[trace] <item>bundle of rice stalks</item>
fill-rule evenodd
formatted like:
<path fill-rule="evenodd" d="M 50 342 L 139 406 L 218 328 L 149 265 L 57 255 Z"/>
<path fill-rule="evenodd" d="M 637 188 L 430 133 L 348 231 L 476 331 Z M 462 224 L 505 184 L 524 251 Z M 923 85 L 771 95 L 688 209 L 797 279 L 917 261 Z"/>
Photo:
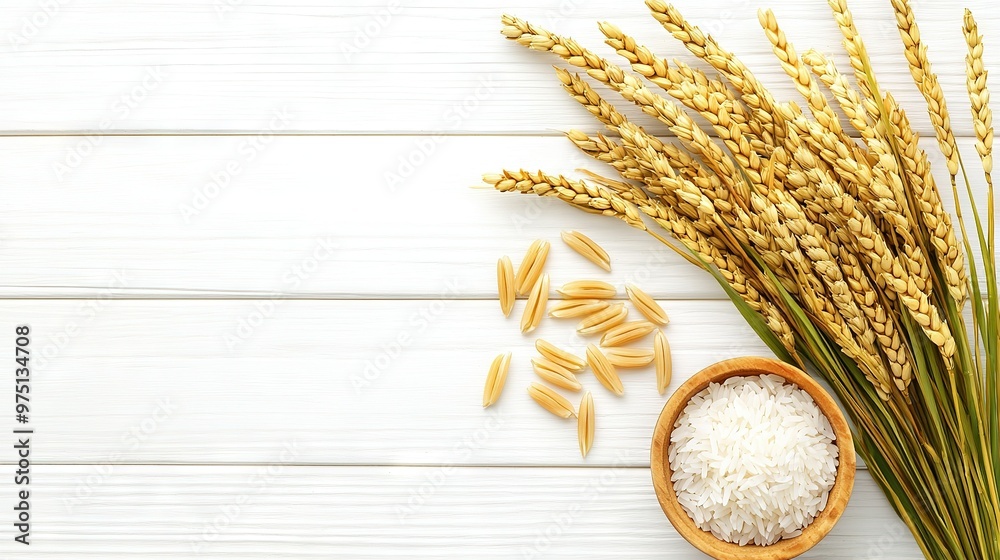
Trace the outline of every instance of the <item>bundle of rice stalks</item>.
<path fill-rule="evenodd" d="M 556 197 L 585 211 L 615 217 L 656 237 L 716 278 L 753 328 L 777 355 L 828 380 L 854 422 L 857 446 L 871 473 L 929 558 L 1000 558 L 1000 393 L 998 389 L 998 320 L 991 151 L 993 134 L 981 37 L 970 12 L 965 17 L 969 95 L 978 151 L 989 191 L 985 217 L 978 212 L 950 124 L 950 115 L 907 0 L 891 0 L 911 72 L 926 102 L 955 198 L 963 185 L 973 206 L 974 229 L 945 212 L 937 181 L 904 109 L 878 86 L 865 46 L 844 0 L 829 0 L 852 66 L 845 75 L 824 54 L 795 51 L 770 11 L 760 12 L 760 23 L 781 65 L 805 100 L 802 105 L 775 99 L 745 64 L 662 0 L 646 0 L 653 17 L 712 72 L 662 58 L 611 23 L 599 24 L 607 42 L 625 62 L 621 67 L 571 40 L 512 16 L 502 17 L 502 35 L 532 49 L 552 53 L 580 71 L 557 68 L 557 79 L 572 98 L 586 107 L 612 134 L 569 131 L 568 138 L 585 153 L 617 170 L 618 179 L 588 173 L 584 181 L 542 172 L 508 171 L 483 176 L 496 190 Z M 604 98 L 615 93 L 670 129 L 671 138 L 654 136 Z M 965 267 L 973 238 L 982 246 L 982 260 Z M 972 332 L 968 332 L 962 316 L 967 305 L 972 310 Z M 704 130 L 692 116 L 701 116 L 711 128 Z"/>

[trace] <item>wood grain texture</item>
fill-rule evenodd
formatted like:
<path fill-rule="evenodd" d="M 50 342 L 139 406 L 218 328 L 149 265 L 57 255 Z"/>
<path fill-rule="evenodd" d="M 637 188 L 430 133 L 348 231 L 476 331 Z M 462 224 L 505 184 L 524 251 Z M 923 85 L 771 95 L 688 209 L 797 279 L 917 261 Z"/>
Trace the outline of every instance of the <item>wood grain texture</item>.
<path fill-rule="evenodd" d="M 251 137 L 106 137 L 80 165 L 59 177 L 53 167 L 79 137 L 0 138 L 0 182 L 5 185 L 0 217 L 1 295 L 8 297 L 204 297 L 427 298 L 451 289 L 460 298 L 496 298 L 495 260 L 506 253 L 517 264 L 534 238 L 548 239 L 553 246 L 548 265 L 554 287 L 578 278 L 608 279 L 620 286 L 630 279 L 657 297 L 682 299 L 726 297 L 710 276 L 698 270 L 647 235 L 616 220 L 586 214 L 554 200 L 470 188 L 486 172 L 519 167 L 569 173 L 582 166 L 602 170 L 563 138 L 515 137 L 447 137 L 436 143 L 431 137 L 281 137 L 254 149 Z M 611 254 L 613 273 L 605 273 L 559 241 L 560 230 L 579 229 L 599 243 Z M 418 162 L 400 182 L 389 182 L 386 174 L 398 174 L 401 158 Z M 933 141 L 923 141 L 937 170 L 945 170 Z M 977 196 L 986 197 L 981 173 L 970 175 Z M 961 141 L 968 162 L 977 158 L 971 140 Z M 425 142 L 431 146 L 429 156 L 420 151 Z"/>
<path fill-rule="evenodd" d="M 648 469 L 611 467 L 590 469 L 421 467 L 307 467 L 284 464 L 276 454 L 267 465 L 199 467 L 181 466 L 117 466 L 108 472 L 96 466 L 37 466 L 34 543 L 27 557 L 45 560 L 183 558 L 235 559 L 406 558 L 553 559 L 614 558 L 695 560 L 705 557 L 681 540 L 660 511 L 653 493 Z M 801 558 L 918 560 L 921 554 L 866 473 L 859 473 L 856 490 L 843 518 L 827 538 Z M 0 543 L 0 556 L 23 555 L 22 546 L 4 538 Z M 7 476 L 3 478 L 0 488 L 7 495 L 13 490 Z"/>
<path fill-rule="evenodd" d="M 35 370 L 33 423 L 41 440 L 32 458 L 39 463 L 264 463 L 288 444 L 298 445 L 297 463 L 345 465 L 412 464 L 607 466 L 624 461 L 632 466 L 648 466 L 651 432 L 666 398 L 658 394 L 652 366 L 620 371 L 626 395 L 619 399 L 598 384 L 589 370 L 577 376 L 586 389 L 594 391 L 598 428 L 593 449 L 585 460 L 579 456 L 575 421 L 556 418 L 532 402 L 524 389 L 537 378 L 531 367 L 536 335 L 580 356 L 589 340 L 575 336 L 576 321 L 546 319 L 532 336 L 521 336 L 516 318 L 525 302 L 520 299 L 510 320 L 503 317 L 496 301 L 439 300 L 393 301 L 102 301 L 95 308 L 77 300 L 0 301 L 0 332 L 12 332 L 15 324 L 29 322 L 34 333 Z M 770 354 L 727 301 L 663 301 L 673 320 L 665 329 L 673 343 L 674 378 L 670 392 L 695 372 L 724 357 Z M 504 350 L 514 352 L 506 387 L 497 404 L 484 411 L 480 401 L 492 358 Z M 0 428 L 14 428 L 13 417 L 2 416 Z M 576 402 L 580 394 L 564 393 Z"/>
<path fill-rule="evenodd" d="M 171 0 L 131 6 L 110 0 L 53 1 L 13 0 L 0 5 L 0 72 L 5 78 L 0 90 L 0 130 L 11 132 L 74 131 L 135 131 L 148 132 L 243 131 L 268 129 L 274 110 L 287 110 L 291 117 L 281 131 L 340 133 L 350 132 L 549 133 L 571 127 L 591 127 L 591 116 L 568 100 L 557 84 L 550 67 L 555 60 L 504 41 L 498 33 L 500 13 L 511 12 L 574 38 L 611 58 L 594 23 L 608 18 L 668 58 L 689 55 L 650 18 L 641 0 L 611 4 L 573 0 L 547 0 L 506 2 L 449 0 L 428 4 L 413 0 L 300 1 L 291 6 L 282 0 Z M 756 8 L 769 5 L 800 52 L 809 47 L 832 54 L 847 69 L 839 33 L 824 2 L 687 0 L 676 3 L 689 20 L 704 27 L 750 66 L 779 99 L 800 100 L 773 55 L 756 19 Z M 961 29 L 962 7 L 974 9 L 987 39 L 1000 33 L 1000 18 L 988 0 L 960 2 L 920 2 L 915 11 L 945 93 L 955 106 L 953 125 L 960 134 L 972 133 L 964 98 L 964 44 Z M 851 4 L 880 81 L 906 107 L 923 134 L 931 132 L 925 110 L 906 67 L 888 3 L 856 1 Z M 987 66 L 994 71 L 1000 59 L 987 53 Z"/>

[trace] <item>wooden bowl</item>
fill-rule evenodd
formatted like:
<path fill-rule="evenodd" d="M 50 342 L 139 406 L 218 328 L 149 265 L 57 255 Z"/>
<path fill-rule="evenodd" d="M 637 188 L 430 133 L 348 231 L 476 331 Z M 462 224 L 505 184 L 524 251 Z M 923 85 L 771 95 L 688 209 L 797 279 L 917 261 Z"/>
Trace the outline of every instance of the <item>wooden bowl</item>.
<path fill-rule="evenodd" d="M 846 420 L 833 398 L 807 374 L 796 368 L 776 360 L 754 357 L 746 357 L 722 361 L 706 368 L 684 383 L 670 398 L 662 410 L 655 427 L 651 450 L 651 467 L 653 483 L 658 500 L 669 521 L 682 537 L 701 551 L 719 560 L 780 560 L 792 558 L 805 552 L 827 535 L 843 513 L 852 492 L 855 474 L 856 458 L 852 437 Z M 691 398 L 713 382 L 721 382 L 732 376 L 752 376 L 775 373 L 809 393 L 828 419 L 834 431 L 839 452 L 839 462 L 834 485 L 830 492 L 827 506 L 800 535 L 765 546 L 749 544 L 744 546 L 723 541 L 697 526 L 678 502 L 671 480 L 672 472 L 667 456 L 671 432 L 678 417 Z"/>

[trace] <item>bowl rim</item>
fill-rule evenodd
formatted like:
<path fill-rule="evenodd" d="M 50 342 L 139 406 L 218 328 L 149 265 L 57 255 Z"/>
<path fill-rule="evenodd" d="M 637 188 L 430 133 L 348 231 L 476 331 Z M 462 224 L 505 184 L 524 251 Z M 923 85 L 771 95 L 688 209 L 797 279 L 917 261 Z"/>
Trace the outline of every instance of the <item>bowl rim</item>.
<path fill-rule="evenodd" d="M 725 360 L 708 366 L 683 383 L 670 397 L 661 412 L 655 426 L 651 448 L 651 474 L 657 498 L 662 509 L 673 526 L 684 539 L 703 552 L 719 560 L 755 559 L 768 560 L 780 560 L 795 557 L 811 548 L 829 533 L 844 512 L 853 488 L 856 465 L 856 456 L 849 424 L 833 397 L 805 372 L 781 361 L 760 357 L 743 357 Z M 671 481 L 672 473 L 667 456 L 672 428 L 684 407 L 692 397 L 713 382 L 721 382 L 730 377 L 775 374 L 796 385 L 808 393 L 827 417 L 834 431 L 839 454 L 839 459 L 834 485 L 830 492 L 827 505 L 801 535 L 766 546 L 749 545 L 743 546 L 723 541 L 696 525 L 679 503 Z"/>

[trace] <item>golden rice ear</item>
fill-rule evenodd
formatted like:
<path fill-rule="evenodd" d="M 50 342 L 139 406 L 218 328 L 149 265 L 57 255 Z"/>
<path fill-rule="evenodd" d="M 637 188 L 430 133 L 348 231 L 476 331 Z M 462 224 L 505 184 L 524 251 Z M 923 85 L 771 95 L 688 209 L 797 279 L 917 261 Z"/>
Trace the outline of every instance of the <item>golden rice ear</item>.
<path fill-rule="evenodd" d="M 994 133 L 992 122 L 992 111 L 989 104 L 990 94 L 987 84 L 987 72 L 983 59 L 984 48 L 982 36 L 979 32 L 977 23 L 971 11 L 966 8 L 964 16 L 963 27 L 969 52 L 966 58 L 967 89 L 971 105 L 976 142 L 976 148 L 981 160 L 983 169 L 988 177 L 992 172 L 992 148 Z"/>

